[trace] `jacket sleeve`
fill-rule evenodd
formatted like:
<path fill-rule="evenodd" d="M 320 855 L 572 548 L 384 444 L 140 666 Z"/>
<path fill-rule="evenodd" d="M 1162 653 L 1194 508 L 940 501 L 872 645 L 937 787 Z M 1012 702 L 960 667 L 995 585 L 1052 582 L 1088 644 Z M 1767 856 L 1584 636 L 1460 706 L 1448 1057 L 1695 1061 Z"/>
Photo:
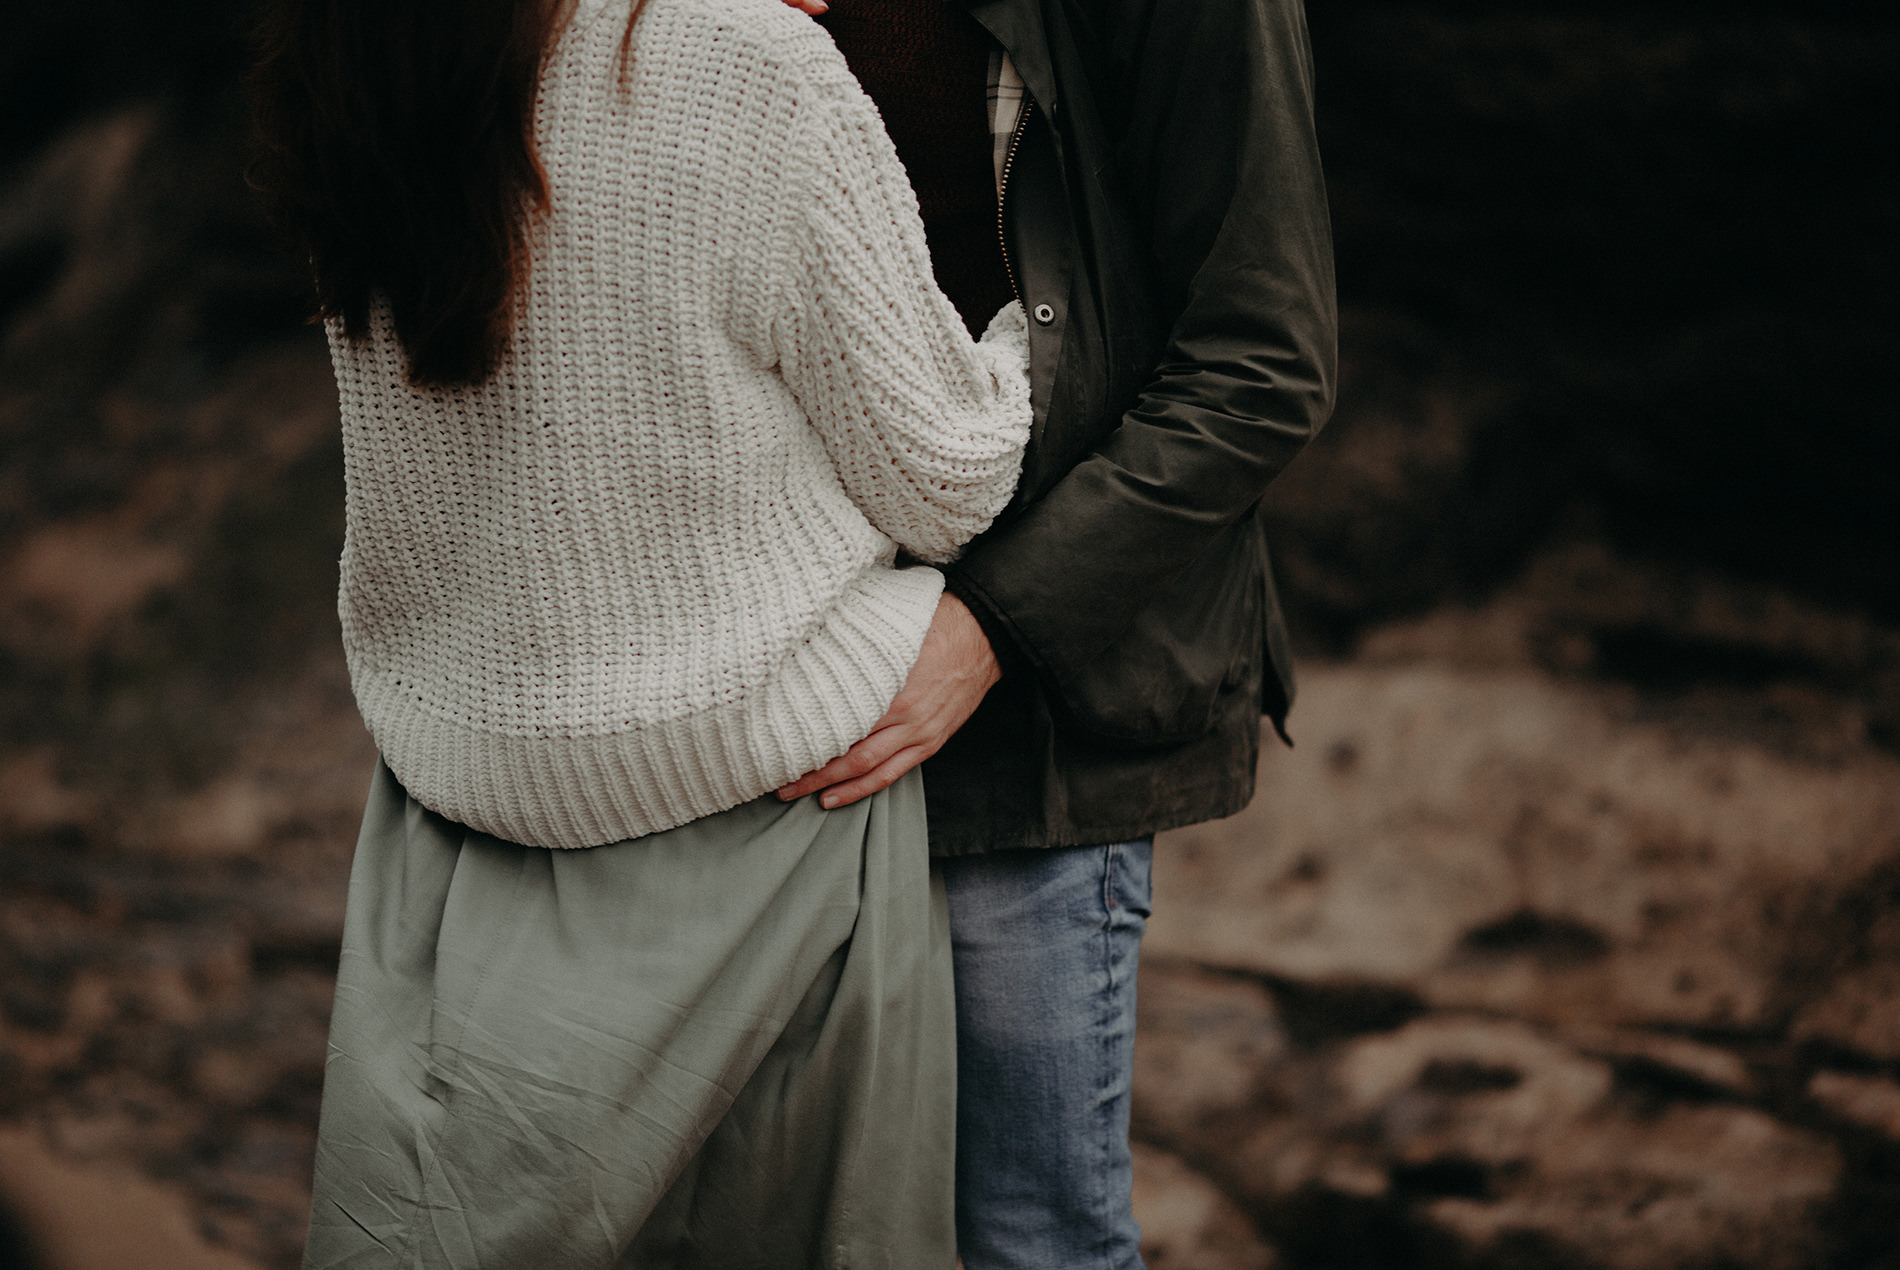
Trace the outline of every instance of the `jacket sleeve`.
<path fill-rule="evenodd" d="M 934 281 L 921 220 L 906 174 L 872 104 L 853 86 L 807 108 L 791 165 L 795 213 L 787 217 L 784 252 L 793 260 L 770 327 L 780 373 L 816 428 L 849 497 L 873 525 L 921 560 L 942 563 L 989 525 L 1014 492 L 1031 423 L 1026 326 L 1019 303 L 1001 310 L 979 343 L 972 341 L 961 319 Z"/>
<path fill-rule="evenodd" d="M 975 544 L 946 577 L 992 632 L 1000 630 L 1058 687 L 1073 678 L 1118 636 L 1144 604 L 1185 569 L 1227 527 L 1252 512 L 1270 482 L 1321 427 L 1332 409 L 1337 324 L 1329 217 L 1313 121 L 1313 71 L 1301 0 L 1155 0 L 1139 32 L 1125 37 L 1127 95 L 1121 180 L 1143 200 L 1155 292 L 1172 320 L 1161 358 L 1138 400 L 1101 444 L 1036 502 Z"/>

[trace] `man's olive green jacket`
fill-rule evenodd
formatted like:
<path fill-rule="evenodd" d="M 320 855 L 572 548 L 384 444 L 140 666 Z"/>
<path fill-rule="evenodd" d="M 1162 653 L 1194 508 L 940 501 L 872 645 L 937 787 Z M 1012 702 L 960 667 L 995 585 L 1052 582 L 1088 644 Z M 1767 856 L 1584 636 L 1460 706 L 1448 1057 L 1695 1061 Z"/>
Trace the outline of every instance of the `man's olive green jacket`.
<path fill-rule="evenodd" d="M 1114 841 L 1237 812 L 1251 796 L 1263 712 L 1282 730 L 1294 683 L 1258 510 L 1264 491 L 1329 417 L 1335 387 L 1336 317 L 1329 218 L 1314 130 L 1312 63 L 1300 0 L 958 0 L 1008 51 L 1035 102 L 1013 140 L 1000 226 L 1013 278 L 1030 317 L 1034 422 L 1021 485 L 1011 506 L 947 573 L 949 588 L 971 606 L 996 647 L 1006 675 L 971 720 L 925 768 L 933 850 L 942 854 Z"/>

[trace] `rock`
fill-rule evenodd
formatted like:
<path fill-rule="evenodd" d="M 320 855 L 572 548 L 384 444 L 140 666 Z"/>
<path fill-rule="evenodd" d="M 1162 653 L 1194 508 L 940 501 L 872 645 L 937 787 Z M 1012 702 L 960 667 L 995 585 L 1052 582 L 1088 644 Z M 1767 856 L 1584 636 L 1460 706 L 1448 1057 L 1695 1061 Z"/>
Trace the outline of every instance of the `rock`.
<path fill-rule="evenodd" d="M 1162 1142 L 1187 1140 L 1216 1121 L 1247 1111 L 1273 1067 L 1286 1056 L 1288 1042 L 1271 996 L 1258 983 L 1150 960 L 1140 971 L 1134 1086 L 1134 1111 L 1138 1134 Z"/>
<path fill-rule="evenodd" d="M 7 588 L 19 602 L 53 611 L 81 644 L 91 645 L 112 619 L 131 613 L 150 598 L 184 579 L 190 560 L 174 543 L 142 541 L 113 522 L 124 517 L 96 518 L 56 523 L 36 531 L 19 549 L 11 563 Z"/>
<path fill-rule="evenodd" d="M 1532 1136 L 1548 1126 L 1575 1123 L 1604 1102 L 1613 1082 L 1607 1065 L 1583 1057 L 1520 1024 L 1434 1016 L 1413 1023 L 1395 1033 L 1365 1039 L 1349 1047 L 1333 1070 L 1344 1116 L 1353 1120 L 1377 1118 L 1384 1138 L 1402 1164 L 1421 1164 L 1449 1155 L 1499 1163 L 1518 1157 Z"/>
<path fill-rule="evenodd" d="M 1857 1075 L 1825 1070 L 1814 1074 L 1808 1086 L 1808 1094 L 1830 1112 L 1842 1118 L 1875 1130 L 1889 1138 L 1900 1141 L 1900 1084 L 1886 1078 Z"/>
<path fill-rule="evenodd" d="M 1843 1166 L 1833 1143 L 1750 1108 L 1720 1104 L 1669 1104 L 1659 1110 L 1622 1098 L 1610 1063 L 1583 1055 L 1523 1023 L 1438 1015 L 1343 1045 L 1328 1064 L 1327 1095 L 1300 1115 L 1271 1117 L 1209 1161 L 1211 1174 L 1227 1182 L 1285 1247 L 1318 1260 L 1366 1263 L 1365 1232 L 1382 1230 L 1399 1264 L 1598 1266 L 1626 1270 L 1682 1265 L 1806 1266 L 1826 1236 L 1829 1204 Z"/>
<path fill-rule="evenodd" d="M 1328 631 L 1438 600 L 1473 574 L 1475 538 L 1510 550 L 1521 544 L 1544 508 L 1526 508 L 1523 467 L 1515 488 L 1505 491 L 1478 489 L 1474 459 L 1507 444 L 1518 391 L 1461 367 L 1457 342 L 1440 329 L 1392 310 L 1348 307 L 1341 317 L 1341 392 L 1331 425 L 1273 485 L 1265 502 L 1278 580 L 1305 627 Z"/>
<path fill-rule="evenodd" d="M 190 1197 L 174 1187 L 160 1185 L 122 1166 L 77 1164 L 51 1151 L 30 1129 L 0 1128 L 0 1199 L 15 1214 L 26 1240 L 38 1255 L 36 1270 L 258 1270 L 258 1263 L 209 1244 L 198 1234 Z"/>
<path fill-rule="evenodd" d="M 1694 736 L 1639 716 L 1614 694 L 1520 672 L 1361 664 L 1312 667 L 1304 676 L 1295 750 L 1267 746 L 1253 805 L 1232 819 L 1168 834 L 1156 858 L 1156 910 L 1147 939 L 1154 954 L 1304 982 L 1377 985 L 1410 992 L 1432 1007 L 1481 1010 L 1579 1026 L 1771 1027 L 1789 1015 L 1828 956 L 1810 947 L 1830 907 L 1893 854 L 1891 826 L 1900 822 L 1900 761 L 1865 750 L 1827 767 L 1751 745 Z"/>
<path fill-rule="evenodd" d="M 1887 1061 L 1900 1059 L 1900 966 L 1888 964 L 1868 967 L 1834 980 L 1820 1000 L 1802 1009 L 1795 1021 L 1793 1032 L 1797 1039 L 1822 1039 L 1842 1048 Z"/>
<path fill-rule="evenodd" d="M 1816 1041 L 1883 1061 L 1900 1060 L 1900 911 L 1887 908 L 1900 898 L 1900 885 L 1891 877 L 1874 879 L 1868 896 L 1852 897 L 1859 900 L 1835 906 L 1837 911 L 1826 916 L 1843 917 L 1851 933 L 1853 925 L 1865 926 L 1864 933 L 1850 944 L 1852 952 L 1841 969 L 1824 975 L 1811 1001 L 1801 1007 L 1792 1026 L 1795 1039 Z M 1856 910 L 1871 907 L 1877 910 L 1870 921 L 1855 922 Z"/>
<path fill-rule="evenodd" d="M 1833 1145 L 1750 1109 L 1709 1106 L 1671 1108 L 1656 1118 L 1602 1115 L 1567 1125 L 1547 1125 L 1527 1156 L 1498 1178 L 1495 1196 L 1453 1196 L 1428 1203 L 1425 1218 L 1482 1255 L 1511 1242 L 1565 1249 L 1571 1262 L 1632 1270 L 1685 1265 L 1742 1265 L 1762 1269 L 1807 1267 L 1827 1237 L 1826 1208 L 1841 1170 Z"/>
<path fill-rule="evenodd" d="M 1175 1157 L 1157 1149 L 1137 1144 L 1134 1149 L 1134 1209 L 1142 1230 L 1141 1253 L 1150 1270 L 1269 1270 L 1281 1264 L 1271 1247 L 1263 1242 L 1247 1218 L 1215 1185 Z"/>
<path fill-rule="evenodd" d="M 52 755 L 42 748 L 14 753 L 0 758 L 0 831 L 29 834 L 69 828 L 85 823 L 94 812 L 94 800 L 87 791 L 76 789 L 65 783 L 57 773 Z"/>
<path fill-rule="evenodd" d="M 1730 1051 L 1673 1036 L 1631 1030 L 1582 1027 L 1565 1031 L 1564 1038 L 1570 1046 L 1589 1056 L 1607 1059 L 1627 1071 L 1645 1072 L 1677 1086 L 1677 1092 L 1724 1095 L 1743 1099 L 1758 1093 L 1758 1084 L 1741 1057 Z"/>

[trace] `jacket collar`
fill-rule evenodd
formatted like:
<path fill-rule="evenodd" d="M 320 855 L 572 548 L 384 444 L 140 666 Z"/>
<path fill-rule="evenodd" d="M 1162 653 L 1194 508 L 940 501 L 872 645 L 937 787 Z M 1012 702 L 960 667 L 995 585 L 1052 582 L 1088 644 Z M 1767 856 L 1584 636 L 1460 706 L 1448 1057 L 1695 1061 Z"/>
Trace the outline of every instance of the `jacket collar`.
<path fill-rule="evenodd" d="M 1054 118 L 1058 111 L 1058 98 L 1041 6 L 1036 0 L 947 0 L 961 7 L 1002 45 L 1038 105 Z"/>

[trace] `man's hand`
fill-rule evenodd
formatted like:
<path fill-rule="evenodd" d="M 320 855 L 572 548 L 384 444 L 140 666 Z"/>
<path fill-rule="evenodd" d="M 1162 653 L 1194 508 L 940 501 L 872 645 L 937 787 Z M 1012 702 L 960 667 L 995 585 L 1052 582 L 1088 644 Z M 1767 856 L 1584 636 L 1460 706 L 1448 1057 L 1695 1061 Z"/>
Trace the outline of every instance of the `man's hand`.
<path fill-rule="evenodd" d="M 788 801 L 822 790 L 820 802 L 827 810 L 846 805 L 886 787 L 939 750 L 974 711 L 988 690 L 1000 679 L 1000 667 L 981 626 L 962 602 L 947 592 L 941 598 L 917 660 L 887 713 L 875 724 L 870 734 L 837 759 L 777 791 L 778 798 Z"/>
<path fill-rule="evenodd" d="M 828 6 L 825 0 L 784 0 L 785 4 L 809 15 L 817 16 L 827 12 Z"/>

